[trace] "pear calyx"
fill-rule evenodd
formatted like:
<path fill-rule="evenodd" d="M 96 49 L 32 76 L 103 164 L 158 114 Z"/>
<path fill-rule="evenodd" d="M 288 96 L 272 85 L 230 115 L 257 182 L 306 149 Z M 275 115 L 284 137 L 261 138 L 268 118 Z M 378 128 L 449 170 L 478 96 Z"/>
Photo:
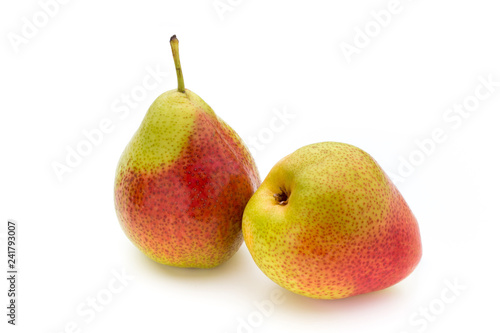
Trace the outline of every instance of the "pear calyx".
<path fill-rule="evenodd" d="M 286 192 L 286 191 L 281 188 L 280 189 L 280 193 L 277 193 L 273 195 L 273 196 L 276 201 L 276 203 L 283 206 L 288 204 L 288 200 L 289 196 Z"/>

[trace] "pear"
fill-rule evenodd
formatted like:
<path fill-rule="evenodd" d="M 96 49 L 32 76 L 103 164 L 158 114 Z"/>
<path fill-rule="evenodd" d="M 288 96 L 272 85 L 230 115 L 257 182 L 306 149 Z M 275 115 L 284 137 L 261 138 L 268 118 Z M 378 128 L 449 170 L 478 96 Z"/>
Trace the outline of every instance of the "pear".
<path fill-rule="evenodd" d="M 405 278 L 414 270 L 422 255 L 421 240 L 417 221 L 399 191 L 372 157 L 357 147 L 342 143 L 324 142 L 303 147 L 280 160 L 273 168 L 248 203 L 243 216 L 243 233 L 245 242 L 252 257 L 260 269 L 272 280 L 281 286 L 295 293 L 313 298 L 328 299 L 337 299 L 380 290 L 393 285 Z"/>
<path fill-rule="evenodd" d="M 153 102 L 139 128 L 125 149 L 118 163 L 114 187 L 115 208 L 120 224 L 126 235 L 146 256 L 161 264 L 183 267 L 212 268 L 226 261 L 234 255 L 243 242 L 241 227 L 242 215 L 247 202 L 260 184 L 260 179 L 254 160 L 238 134 L 221 119 L 214 112 L 200 97 L 185 88 L 178 50 L 178 40 L 174 34 L 170 41 L 178 79 L 178 89 L 165 92 Z"/>

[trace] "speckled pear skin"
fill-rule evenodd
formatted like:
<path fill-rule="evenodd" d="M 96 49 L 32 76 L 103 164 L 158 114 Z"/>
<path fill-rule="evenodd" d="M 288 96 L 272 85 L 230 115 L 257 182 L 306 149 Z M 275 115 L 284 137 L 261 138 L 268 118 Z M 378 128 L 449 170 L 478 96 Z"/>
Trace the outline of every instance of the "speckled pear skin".
<path fill-rule="evenodd" d="M 213 111 L 200 97 L 188 90 L 183 93 L 173 89 L 161 95 L 152 104 L 139 128 L 121 156 L 116 172 L 115 185 L 115 207 L 122 228 L 130 240 L 146 255 L 159 263 L 181 267 L 212 268 L 226 261 L 234 255 L 242 243 L 241 221 L 245 205 L 260 184 L 260 180 L 254 160 L 238 135 L 224 122 Z"/>
<path fill-rule="evenodd" d="M 395 186 L 371 156 L 357 147 L 342 143 L 324 142 L 303 147 L 279 161 L 273 168 L 248 203 L 243 216 L 243 235 L 248 249 L 259 268 L 273 281 L 292 292 L 314 298 L 327 299 L 338 299 L 379 290 L 392 286 L 406 277 L 414 270 L 422 255 L 421 241 L 418 224 L 409 207 Z"/>

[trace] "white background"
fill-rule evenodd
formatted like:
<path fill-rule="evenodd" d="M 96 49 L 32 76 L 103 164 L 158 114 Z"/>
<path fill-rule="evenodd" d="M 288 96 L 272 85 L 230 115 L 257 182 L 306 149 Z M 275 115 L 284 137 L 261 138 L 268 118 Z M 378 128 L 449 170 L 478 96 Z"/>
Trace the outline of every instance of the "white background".
<path fill-rule="evenodd" d="M 431 332 L 491 331 L 498 323 L 499 187 L 498 132 L 500 99 L 499 86 L 459 123 L 444 120 L 447 110 L 467 100 L 473 104 L 476 87 L 481 86 L 480 76 L 500 82 L 499 6 L 495 0 L 455 1 L 401 0 L 399 13 L 364 45 L 348 60 L 341 50 L 342 42 L 354 45 L 358 29 L 377 28 L 370 13 L 386 9 L 390 1 L 220 1 L 232 8 L 219 16 L 211 0 L 197 1 L 146 0 L 72 1 L 62 5 L 43 27 L 15 48 L 9 39 L 15 34 L 22 36 L 22 27 L 42 10 L 38 1 L 3 1 L 0 6 L 1 43 L 0 82 L 1 183 L 0 204 L 2 270 L 6 270 L 6 222 L 9 217 L 19 222 L 19 268 L 18 327 L 6 325 L 7 283 L 3 277 L 0 284 L 2 332 L 63 332 L 75 322 L 81 332 Z M 114 172 L 121 152 L 139 125 L 150 104 L 161 92 L 176 88 L 175 72 L 168 40 L 173 33 L 178 35 L 186 87 L 199 95 L 248 142 L 256 136 L 260 147 L 255 156 L 262 178 L 279 159 L 302 146 L 319 141 L 349 142 L 369 152 L 393 178 L 419 221 L 423 242 L 424 257 L 412 275 L 388 290 L 336 301 L 313 300 L 288 292 L 272 282 L 255 265 L 244 245 L 228 263 L 210 271 L 164 267 L 146 258 L 127 240 L 116 218 L 113 201 Z M 54 162 L 66 163 L 67 147 L 74 149 L 85 139 L 83 132 L 97 128 L 103 119 L 111 119 L 114 127 L 71 172 L 63 174 L 61 182 L 52 168 Z M 158 67 L 168 74 L 122 120 L 112 109 L 122 96 L 140 88 L 148 69 Z M 415 142 L 428 139 L 440 128 L 447 137 L 424 156 Z M 123 271 L 134 278 L 109 299 L 108 284 L 114 282 L 114 273 Z M 96 295 L 107 302 L 92 318 L 77 313 Z M 276 112 L 286 110 L 295 117 L 277 131 L 268 131 Z M 272 305 L 272 313 L 260 313 L 254 302 L 269 305 L 271 292 L 282 293 L 283 303 Z M 402 159 L 420 163 L 410 174 L 402 169 Z M 464 287 L 453 294 L 449 283 Z"/>

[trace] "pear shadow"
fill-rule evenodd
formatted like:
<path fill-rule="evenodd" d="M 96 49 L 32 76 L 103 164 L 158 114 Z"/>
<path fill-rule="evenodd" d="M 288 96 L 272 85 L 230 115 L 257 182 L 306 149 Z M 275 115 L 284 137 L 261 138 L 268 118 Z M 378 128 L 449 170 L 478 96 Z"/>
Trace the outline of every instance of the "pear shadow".
<path fill-rule="evenodd" d="M 401 299 L 404 293 L 403 290 L 396 285 L 382 290 L 340 299 L 334 299 L 330 300 L 322 299 L 315 299 L 294 293 L 282 288 L 285 301 L 281 306 L 285 311 L 295 314 L 302 313 L 322 313 L 335 314 L 339 316 L 343 313 L 361 312 L 373 308 L 378 308 L 391 305 Z"/>
<path fill-rule="evenodd" d="M 284 301 L 279 306 L 280 310 L 292 316 L 304 314 L 323 314 L 339 318 L 345 314 L 359 313 L 376 308 L 393 306 L 404 298 L 405 292 L 404 287 L 397 284 L 382 290 L 341 299 L 326 300 L 322 299 L 315 299 L 294 293 L 280 286 L 269 280 L 270 284 L 266 287 L 254 282 L 268 279 L 254 264 L 246 247 L 243 244 L 233 257 L 224 263 L 216 267 L 207 269 L 199 268 L 183 268 L 165 265 L 158 263 L 146 256 L 135 247 L 131 247 L 129 256 L 137 270 L 156 277 L 163 277 L 167 280 L 171 279 L 188 284 L 194 281 L 211 284 L 215 279 L 233 284 L 232 292 L 240 293 L 242 297 L 251 295 L 254 299 L 256 294 L 267 298 L 271 290 L 278 289 L 282 291 Z"/>
<path fill-rule="evenodd" d="M 241 247 L 229 260 L 213 268 L 185 268 L 166 265 L 156 262 L 145 255 L 136 248 L 132 248 L 130 256 L 133 258 L 134 264 L 140 270 L 152 275 L 161 275 L 180 280 L 208 280 L 224 278 L 225 279 L 229 276 L 243 272 L 246 262 L 243 251 L 243 247 Z"/>

